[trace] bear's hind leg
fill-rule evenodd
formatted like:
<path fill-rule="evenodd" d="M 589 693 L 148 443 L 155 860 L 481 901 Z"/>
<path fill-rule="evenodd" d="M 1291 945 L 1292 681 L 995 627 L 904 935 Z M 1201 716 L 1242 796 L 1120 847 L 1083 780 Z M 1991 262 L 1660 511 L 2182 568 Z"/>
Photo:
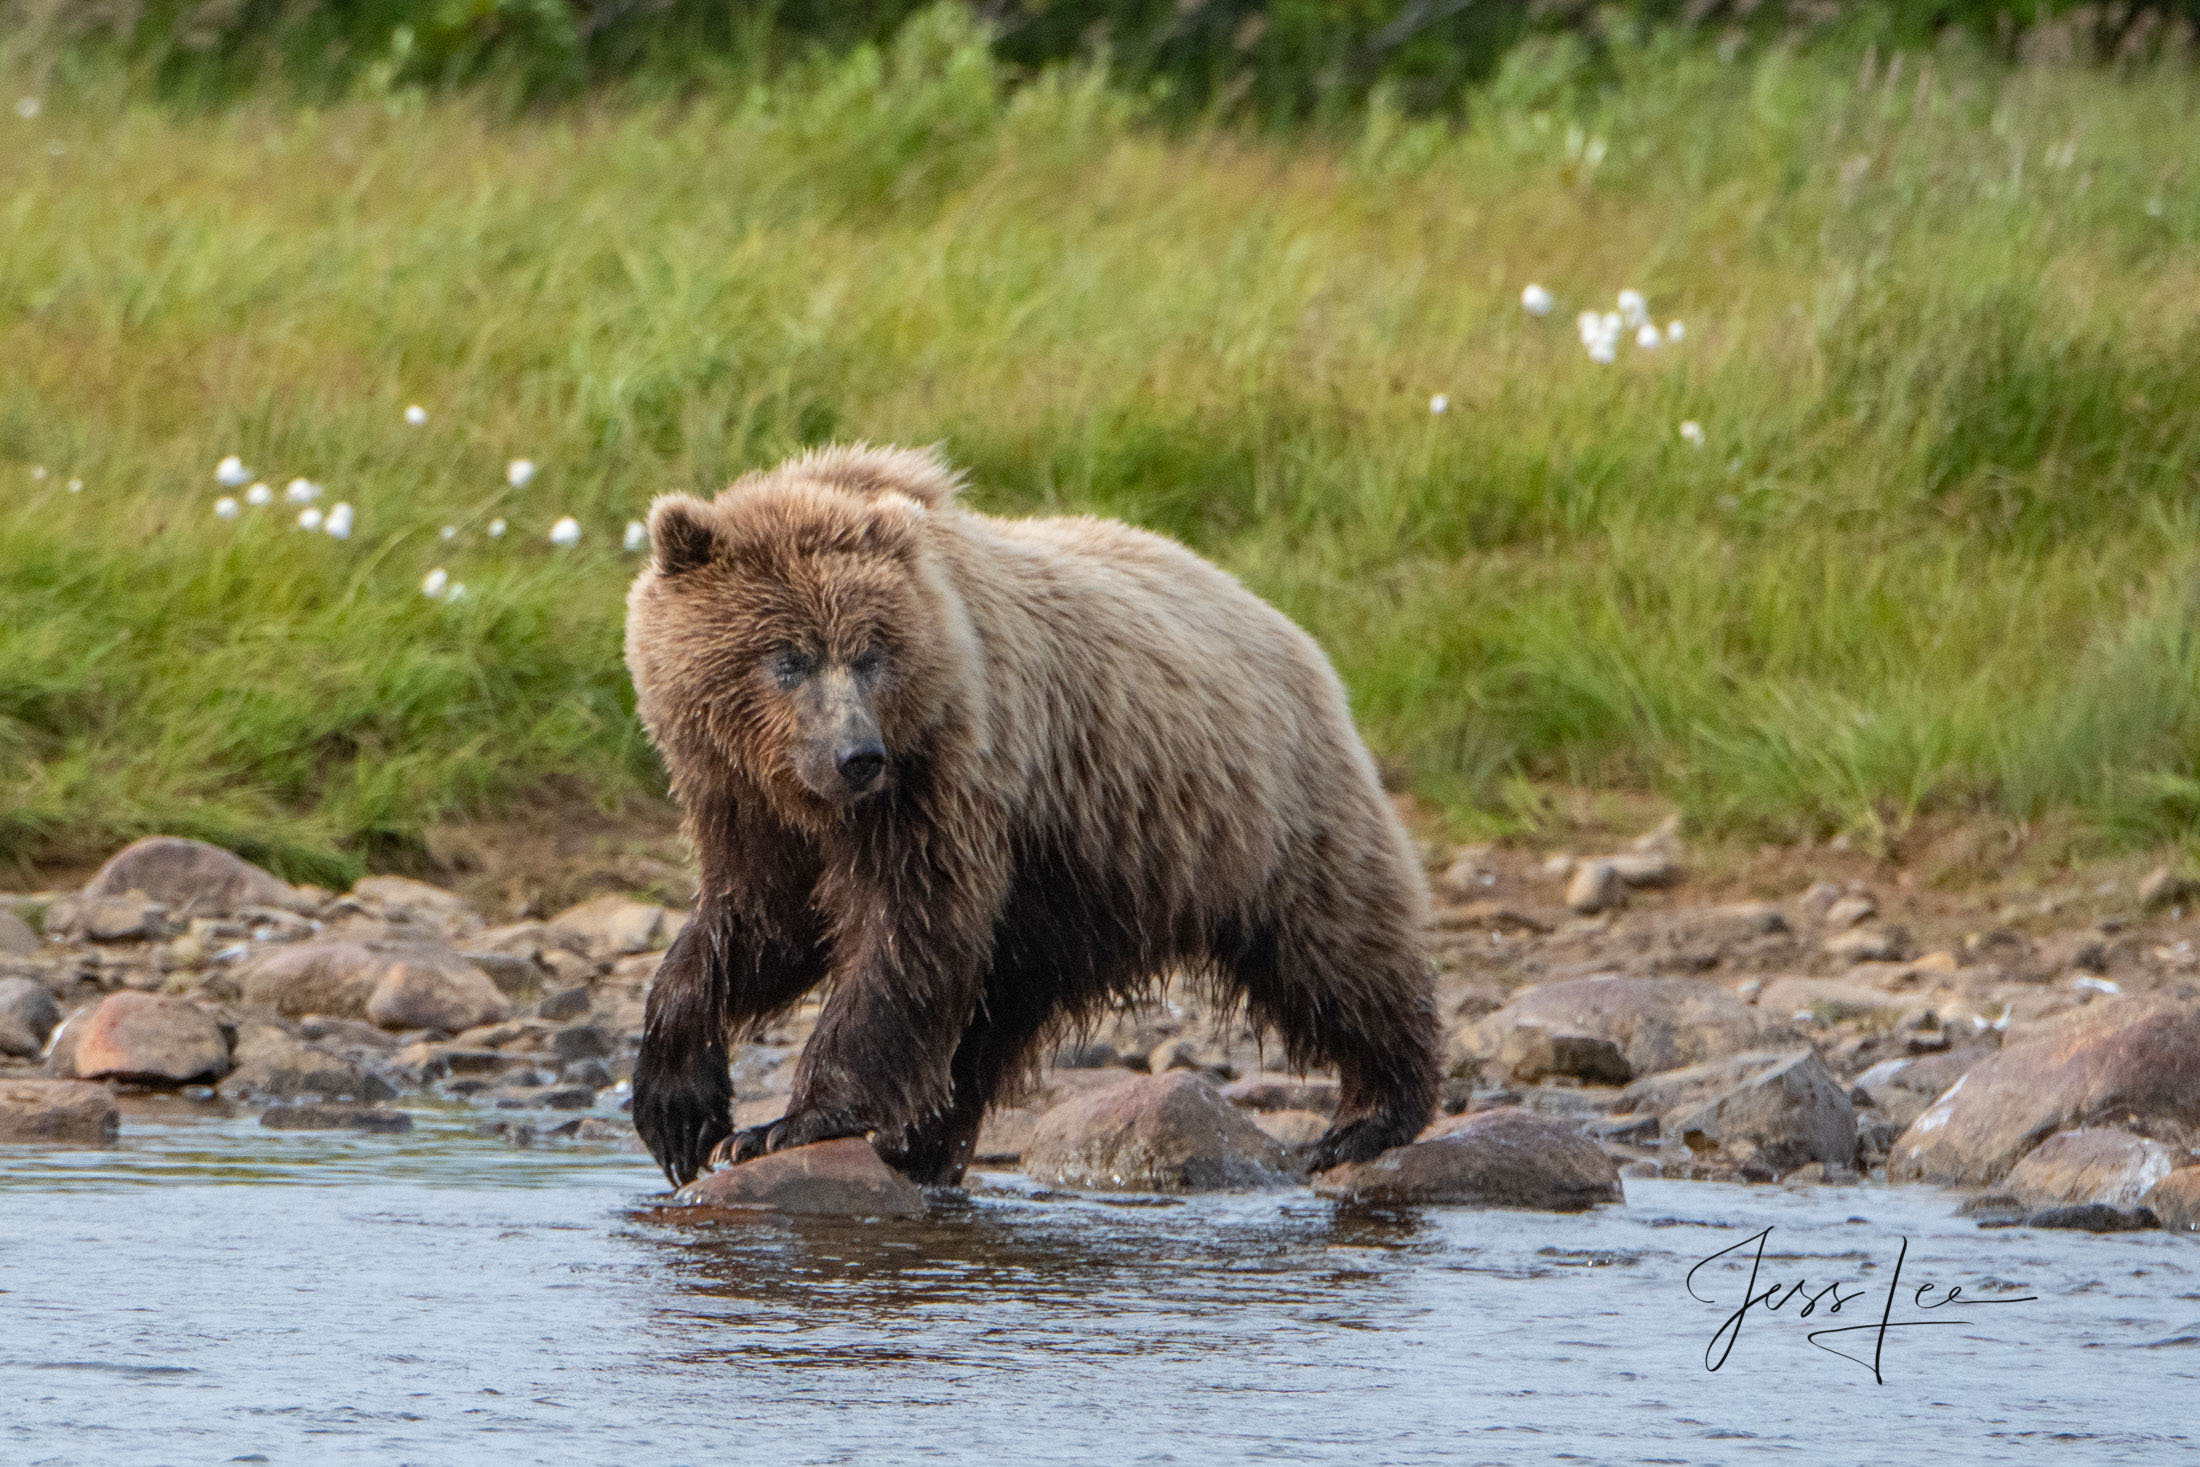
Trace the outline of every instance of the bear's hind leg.
<path fill-rule="evenodd" d="M 1300 1151 L 1300 1159 L 1310 1172 L 1367 1159 L 1418 1137 L 1434 1111 L 1439 1073 L 1438 1029 L 1431 976 L 1423 959 L 1409 909 L 1302 897 L 1283 920 L 1253 938 L 1230 966 L 1254 1020 L 1276 1030 L 1293 1065 L 1310 1068 L 1333 1064 L 1340 1079 L 1339 1103 L 1329 1130 Z"/>
<path fill-rule="evenodd" d="M 986 1113 L 1003 1086 L 1026 1065 L 1034 1042 L 1048 1028 L 1058 1009 L 1042 982 L 990 982 L 985 1003 L 957 1046 L 952 1065 L 952 1101 L 944 1111 L 910 1128 L 905 1143 L 897 1148 L 881 1143 L 882 1156 L 913 1180 L 924 1186 L 958 1186 L 971 1160 Z"/>

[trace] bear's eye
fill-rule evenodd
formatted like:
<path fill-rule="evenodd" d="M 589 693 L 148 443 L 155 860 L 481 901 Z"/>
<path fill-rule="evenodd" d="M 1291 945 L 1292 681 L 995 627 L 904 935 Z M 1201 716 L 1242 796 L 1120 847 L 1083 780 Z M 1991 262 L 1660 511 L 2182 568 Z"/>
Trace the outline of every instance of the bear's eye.
<path fill-rule="evenodd" d="M 809 659 L 797 650 L 784 649 L 772 655 L 768 663 L 771 674 L 783 690 L 791 690 L 800 683 L 810 670 Z"/>
<path fill-rule="evenodd" d="M 867 681 L 874 678 L 882 671 L 884 664 L 884 654 L 875 649 L 869 649 L 857 656 L 851 664 L 852 671 L 860 678 Z"/>

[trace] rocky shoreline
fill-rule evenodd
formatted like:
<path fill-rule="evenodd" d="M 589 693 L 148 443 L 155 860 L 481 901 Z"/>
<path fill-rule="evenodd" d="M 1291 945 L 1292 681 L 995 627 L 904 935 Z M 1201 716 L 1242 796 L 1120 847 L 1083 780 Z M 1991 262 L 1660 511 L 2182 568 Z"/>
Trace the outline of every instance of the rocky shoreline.
<path fill-rule="evenodd" d="M 1619 1200 L 1624 1176 L 1835 1185 L 1870 1177 L 1965 1187 L 1981 1222 L 2093 1228 L 2200 1228 L 2200 963 L 2179 930 L 2191 889 L 2164 870 L 2118 898 L 2125 909 L 2056 931 L 2049 910 L 1987 912 L 1859 883 L 1812 882 L 1781 901 L 1693 901 L 1683 855 L 1669 827 L 1606 856 L 1548 858 L 1483 846 L 1428 852 L 1440 899 L 1433 935 L 1448 1042 L 1444 1113 L 1417 1144 L 1309 1180 L 1293 1170 L 1292 1148 L 1319 1133 L 1336 1101 L 1333 1078 L 1270 1072 L 1259 1036 L 1182 984 L 1065 1042 L 1016 1103 L 990 1116 L 975 1160 L 1069 1189 L 1160 1192 L 1298 1185 L 1361 1204 L 1437 1202 L 1568 1210 Z M 157 1091 L 225 1110 L 254 1109 L 270 1129 L 404 1130 L 406 1097 L 465 1103 L 514 1145 L 575 1139 L 639 1147 L 623 1113 L 651 974 L 686 914 L 625 895 L 603 895 L 542 919 L 497 924 L 455 893 L 407 877 L 369 877 L 344 894 L 292 886 L 216 847 L 156 837 L 121 851 L 81 890 L 0 896 L 0 1144 L 108 1143 L 122 1122 L 116 1098 Z M 923 1199 L 860 1145 L 828 1144 L 709 1174 L 681 1196 L 700 1205 L 906 1215 Z M 737 1125 L 778 1116 L 814 1003 L 736 1049 Z"/>

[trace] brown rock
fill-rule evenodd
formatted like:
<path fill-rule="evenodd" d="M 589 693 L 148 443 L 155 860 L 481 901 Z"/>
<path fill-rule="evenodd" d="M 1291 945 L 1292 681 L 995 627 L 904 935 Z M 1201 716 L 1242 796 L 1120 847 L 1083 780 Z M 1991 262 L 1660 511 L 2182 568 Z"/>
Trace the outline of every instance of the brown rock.
<path fill-rule="evenodd" d="M 119 1114 L 113 1095 L 103 1086 L 69 1081 L 0 1079 L 0 1143 L 54 1143 L 105 1144 L 114 1140 L 119 1128 Z"/>
<path fill-rule="evenodd" d="M 136 892 L 119 895 L 78 899 L 67 927 L 68 934 L 98 942 L 144 941 L 166 936 L 168 908 Z"/>
<path fill-rule="evenodd" d="M 2163 1228 L 2173 1231 L 2200 1231 L 2200 1165 L 2179 1167 L 2156 1184 L 2143 1200 L 2144 1205 L 2155 1214 Z"/>
<path fill-rule="evenodd" d="M 182 998 L 123 991 L 104 998 L 74 1046 L 73 1067 L 77 1079 L 111 1079 L 143 1084 L 176 1085 L 217 1080 L 229 1070 L 229 1047 L 213 1016 Z"/>
<path fill-rule="evenodd" d="M 1632 1078 L 1632 1072 L 1617 1043 L 1605 1036 L 1555 1029 L 1539 1023 L 1523 1022 L 1508 1030 L 1500 1042 L 1497 1057 L 1498 1066 L 1517 1083 L 1533 1083 L 1549 1077 L 1571 1078 L 1594 1084 L 1620 1085 Z"/>
<path fill-rule="evenodd" d="M 1935 1100 L 1995 1051 L 1983 1046 L 1885 1061 L 1859 1075 L 1854 1088 L 1862 1090 L 1886 1122 L 1898 1132 L 1909 1127 Z"/>
<path fill-rule="evenodd" d="M 52 992 L 43 984 L 27 978 L 0 978 L 0 1055 L 27 1058 L 38 1056 L 61 1019 L 61 1013 Z"/>
<path fill-rule="evenodd" d="M 2189 1005 L 2137 999 L 2104 999 L 2041 1024 L 2039 1032 L 1982 1061 L 1930 1107 L 1900 1136 L 1889 1158 L 1889 1178 L 1977 1186 L 1999 1182 L 2022 1157 L 2053 1132 L 2102 1123 L 2141 1129 L 2182 1146 L 2200 1134 L 2200 1015 Z"/>
<path fill-rule="evenodd" d="M 1220 1094 L 1232 1103 L 1253 1111 L 1305 1110 L 1325 1113 L 1334 1112 L 1338 1094 L 1338 1082 L 1332 1078 L 1299 1076 L 1286 1073 L 1261 1072 L 1243 1077 L 1221 1087 Z"/>
<path fill-rule="evenodd" d="M 1018 1161 L 1029 1144 L 1040 1113 L 1027 1107 L 1001 1107 L 989 1111 L 983 1121 L 972 1158 L 976 1164 L 1012 1165 Z"/>
<path fill-rule="evenodd" d="M 2189 1158 L 2183 1151 L 2113 1129 L 2083 1128 L 2054 1134 L 2027 1155 L 2011 1171 L 2001 1187 L 2028 1211 L 2060 1206 L 2098 1204 L 2126 1211 L 2141 1205 L 2150 1191 Z"/>
<path fill-rule="evenodd" d="M 1503 1008 L 1477 1022 L 1471 1040 L 1477 1052 L 1488 1057 L 1499 1053 L 1505 1035 L 1523 1023 L 1536 1023 L 1554 1032 L 1599 1036 L 1613 1041 L 1634 1075 L 1653 1074 L 1733 1053 L 1773 1048 L 1799 1039 L 1791 1027 L 1745 1004 L 1725 988 L 1710 981 L 1687 978 L 1598 977 L 1561 981 L 1525 990 Z"/>
<path fill-rule="evenodd" d="M 1653 850 L 1614 855 L 1603 859 L 1622 883 L 1631 888 L 1655 889 L 1672 886 L 1680 881 L 1683 871 L 1680 861 L 1669 852 Z"/>
<path fill-rule="evenodd" d="M 468 936 L 482 931 L 483 921 L 458 895 L 428 883 L 401 876 L 371 876 L 358 881 L 349 895 L 351 902 L 398 928 L 400 934 L 419 935 L 421 929 L 446 939 Z"/>
<path fill-rule="evenodd" d="M 658 905 L 609 894 L 580 904 L 550 919 L 548 925 L 579 938 L 591 955 L 601 958 L 653 951 L 667 947 L 684 924 L 684 916 Z"/>
<path fill-rule="evenodd" d="M 311 901 L 270 873 L 216 846 L 178 837 L 151 837 L 135 842 L 113 856 L 84 889 L 80 900 L 88 902 L 135 893 L 169 907 L 180 917 L 229 915 L 245 907 L 267 907 L 295 911 L 311 910 Z"/>
<path fill-rule="evenodd" d="M 705 1207 L 773 1211 L 787 1214 L 901 1218 L 922 1216 L 926 1207 L 921 1189 L 882 1162 L 867 1140 L 846 1138 L 778 1152 L 707 1174 L 680 1191 L 676 1200 Z"/>
<path fill-rule="evenodd" d="M 509 1002 L 486 975 L 454 954 L 432 952 L 407 954 L 385 972 L 367 1001 L 364 1017 L 386 1029 L 399 1030 L 427 1028 L 458 1031 L 501 1020 L 511 1013 Z"/>
<path fill-rule="evenodd" d="M 1836 959 L 1852 963 L 1894 961 L 1902 957 L 1906 947 L 1906 939 L 1899 931 L 1864 928 L 1855 928 L 1829 937 L 1822 946 L 1826 954 Z"/>
<path fill-rule="evenodd" d="M 1026 1175 L 1056 1185 L 1097 1190 L 1164 1192 L 1245 1189 L 1279 1185 L 1288 1180 L 1292 1168 L 1283 1147 L 1194 1073 L 1178 1071 L 1158 1076 L 1128 1076 L 1113 1085 L 1069 1100 L 1042 1115 L 1021 1163 Z"/>
<path fill-rule="evenodd" d="M 1288 1148 L 1295 1148 L 1311 1144 L 1325 1133 L 1329 1124 L 1328 1117 L 1321 1112 L 1299 1109 L 1282 1109 L 1256 1112 L 1252 1118 L 1262 1130 Z"/>
<path fill-rule="evenodd" d="M 1314 1179 L 1317 1193 L 1351 1202 L 1374 1204 L 1451 1203 L 1548 1211 L 1580 1211 L 1600 1203 L 1624 1200 L 1615 1164 L 1586 1136 L 1517 1108 L 1507 1107 L 1455 1118 L 1441 1134 L 1384 1152 L 1369 1162 L 1340 1166 Z"/>
<path fill-rule="evenodd" d="M 2142 906 L 2152 908 L 2170 905 L 2190 899 L 2196 891 L 2200 891 L 2200 884 L 2178 873 L 2169 865 L 2161 865 L 2150 872 L 2139 884 L 2136 894 Z"/>
<path fill-rule="evenodd" d="M 1661 1115 L 1661 1135 L 1699 1155 L 1716 1152 L 1732 1164 L 1758 1163 L 1782 1175 L 1814 1162 L 1849 1167 L 1856 1158 L 1858 1130 L 1850 1096 L 1811 1049 L 1792 1053 L 1737 1055 L 1654 1077 L 1629 1087 L 1619 1100 L 1623 1112 Z"/>
<path fill-rule="evenodd" d="M 1878 908 L 1875 901 L 1868 896 L 1859 895 L 1837 898 L 1825 908 L 1824 922 L 1829 929 L 1837 931 L 1852 928 L 1877 915 Z"/>
<path fill-rule="evenodd" d="M 391 965 L 391 958 L 363 943 L 337 938 L 324 938 L 299 944 L 278 946 L 256 955 L 239 970 L 237 981 L 244 1004 L 267 1007 L 294 1018 L 315 1014 L 362 1018 L 369 997 Z"/>

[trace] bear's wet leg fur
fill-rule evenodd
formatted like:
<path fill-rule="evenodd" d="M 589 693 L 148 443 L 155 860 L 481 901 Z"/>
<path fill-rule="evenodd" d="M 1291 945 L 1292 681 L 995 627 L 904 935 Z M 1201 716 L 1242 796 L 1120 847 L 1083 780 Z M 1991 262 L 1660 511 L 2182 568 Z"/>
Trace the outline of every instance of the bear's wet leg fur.
<path fill-rule="evenodd" d="M 985 1001 L 957 1047 L 952 1066 L 953 1099 L 945 1110 L 913 1127 L 903 1145 L 881 1151 L 888 1161 L 923 1186 L 959 1185 L 972 1158 L 985 1115 L 1008 1083 L 1027 1072 L 1038 1040 L 1055 1029 L 1062 1012 L 1062 996 L 1039 974 L 996 969 L 987 982 Z"/>
<path fill-rule="evenodd" d="M 643 1041 L 633 1081 L 633 1117 L 639 1133 L 675 1188 L 695 1179 L 718 1144 L 731 1134 L 732 1085 L 727 1065 L 730 1033 L 788 1007 L 822 979 L 826 962 L 814 934 L 774 935 L 721 904 L 705 903 L 660 961 L 647 998 Z"/>
<path fill-rule="evenodd" d="M 1250 1016 L 1277 1032 L 1293 1065 L 1305 1068 L 1335 1066 L 1340 1083 L 1338 1108 L 1328 1130 L 1298 1154 L 1309 1172 L 1372 1158 L 1384 1150 L 1410 1142 L 1425 1128 L 1435 1108 L 1440 1065 L 1432 979 L 1409 916 L 1380 897 L 1370 908 L 1344 894 L 1301 896 L 1280 919 L 1255 931 L 1226 968 L 1245 998 Z M 1327 906 L 1338 899 L 1350 903 L 1349 916 Z"/>

